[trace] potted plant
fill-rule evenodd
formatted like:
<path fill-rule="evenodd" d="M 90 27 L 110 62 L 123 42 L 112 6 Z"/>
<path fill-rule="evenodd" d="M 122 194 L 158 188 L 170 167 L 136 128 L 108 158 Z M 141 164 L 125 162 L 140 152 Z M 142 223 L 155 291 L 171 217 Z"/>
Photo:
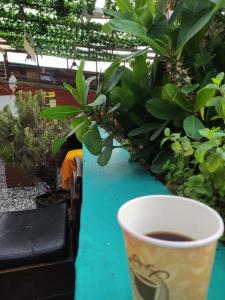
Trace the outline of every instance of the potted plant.
<path fill-rule="evenodd" d="M 80 104 L 76 114 L 68 107 L 66 114 L 60 107 L 45 110 L 41 115 L 50 118 L 65 118 L 75 116 L 71 123 L 74 132 L 92 154 L 98 156 L 98 163 L 103 166 L 109 161 L 113 149 L 118 146 L 113 146 L 113 139 L 117 139 L 131 154 L 131 161 L 138 160 L 143 163 L 177 194 L 193 197 L 205 202 L 218 210 L 225 219 L 224 203 L 225 199 L 225 193 L 223 189 L 225 161 L 225 131 L 225 83 L 224 79 L 225 65 L 224 51 L 225 47 L 225 33 L 224 29 L 225 21 L 225 0 L 135 1 L 127 1 L 116 1 L 118 7 L 117 11 L 106 10 L 106 14 L 114 17 L 105 27 L 105 31 L 115 30 L 131 35 L 135 35 L 146 43 L 146 48 L 137 51 L 126 59 L 130 66 L 126 68 L 124 59 L 113 63 L 105 72 L 104 81 L 100 83 L 93 103 L 87 104 L 87 96 L 90 79 L 85 80 L 83 74 L 84 62 L 82 61 L 76 75 L 76 87 L 64 84 Z M 149 47 L 155 51 L 155 58 L 151 62 L 147 56 Z M 108 134 L 102 138 L 99 132 L 99 128 L 104 128 Z"/>
<path fill-rule="evenodd" d="M 62 122 L 54 121 L 49 122 L 49 121 L 40 117 L 40 111 L 49 106 L 45 99 L 45 93 L 42 91 L 37 91 L 34 95 L 31 91 L 27 92 L 19 91 L 16 95 L 16 115 L 14 116 L 8 106 L 4 107 L 3 111 L 0 112 L 0 157 L 6 164 L 6 171 L 9 169 L 8 165 L 13 168 L 18 167 L 22 171 L 16 175 L 20 175 L 25 172 L 35 178 L 37 178 L 45 182 L 49 186 L 48 190 L 51 192 L 44 196 L 44 198 L 60 198 L 56 196 L 57 190 L 57 170 L 60 153 L 55 154 L 52 145 L 55 139 L 59 138 L 62 134 L 68 131 L 68 125 Z"/>

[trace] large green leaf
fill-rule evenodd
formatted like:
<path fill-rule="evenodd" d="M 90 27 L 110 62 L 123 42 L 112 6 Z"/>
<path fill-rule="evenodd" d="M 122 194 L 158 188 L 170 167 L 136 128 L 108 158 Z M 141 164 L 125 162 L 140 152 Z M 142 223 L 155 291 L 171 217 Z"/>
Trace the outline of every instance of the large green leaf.
<path fill-rule="evenodd" d="M 85 104 L 86 104 L 88 97 L 90 86 L 91 83 L 95 80 L 96 80 L 96 77 L 94 76 L 91 77 L 85 80 L 85 94 L 84 98 L 85 100 Z"/>
<path fill-rule="evenodd" d="M 216 103 L 215 107 L 219 117 L 223 118 L 225 121 L 225 98 L 221 97 L 218 97 Z"/>
<path fill-rule="evenodd" d="M 167 84 L 163 87 L 162 94 L 162 98 L 166 100 L 169 100 L 176 103 L 177 104 L 183 109 L 186 111 L 191 112 L 192 112 L 192 106 L 191 104 L 186 97 L 174 84 Z"/>
<path fill-rule="evenodd" d="M 148 36 L 152 39 L 155 39 L 163 35 L 169 34 L 170 30 L 169 25 L 168 27 L 168 22 L 165 16 L 162 16 L 157 22 L 152 25 L 148 32 Z"/>
<path fill-rule="evenodd" d="M 40 115 L 45 118 L 52 119 L 63 120 L 75 115 L 80 112 L 81 112 L 81 108 L 73 106 L 65 105 L 61 105 L 63 106 L 58 106 L 46 109 L 41 112 Z"/>
<path fill-rule="evenodd" d="M 168 0 L 157 0 L 156 2 L 155 0 L 156 16 L 156 21 L 161 18 L 164 14 L 166 8 L 168 4 Z"/>
<path fill-rule="evenodd" d="M 133 77 L 133 81 L 138 83 L 143 86 L 144 84 L 145 86 L 147 79 L 148 81 L 149 67 L 147 61 L 147 53 L 144 54 L 136 56 L 135 60 L 131 63 L 131 64 L 133 71 L 132 73 Z"/>
<path fill-rule="evenodd" d="M 171 102 L 165 100 L 157 99 L 159 98 L 155 98 L 148 100 L 146 103 L 146 110 L 152 115 L 156 118 L 163 120 L 180 120 L 184 119 L 187 115 L 187 113 L 182 110 L 175 104 Z"/>
<path fill-rule="evenodd" d="M 138 21 L 147 28 L 150 28 L 152 24 L 153 17 L 150 10 L 149 10 L 147 6 L 142 6 L 144 7 L 141 7 L 137 9 L 136 8 L 136 13 L 138 17 Z"/>
<path fill-rule="evenodd" d="M 162 124 L 161 122 L 154 122 L 152 123 L 148 123 L 143 125 L 128 132 L 128 137 L 132 137 L 147 133 L 150 131 L 154 130 L 159 128 Z"/>
<path fill-rule="evenodd" d="M 78 69 L 76 73 L 76 84 L 79 97 L 81 106 L 82 105 L 85 105 L 87 99 L 85 98 L 87 93 L 86 90 L 86 86 L 85 79 L 83 74 L 84 66 L 84 60 L 82 60 Z"/>
<path fill-rule="evenodd" d="M 136 10 L 144 6 L 146 1 L 147 0 L 135 0 L 135 10 Z"/>
<path fill-rule="evenodd" d="M 127 20 L 121 19 L 114 19 L 109 22 L 109 23 L 113 29 L 119 31 L 135 35 L 140 37 L 145 36 L 147 37 L 147 29 L 142 25 L 134 21 Z"/>
<path fill-rule="evenodd" d="M 89 151 L 91 153 L 94 155 L 98 155 L 101 153 L 102 149 L 102 140 L 100 135 L 99 130 L 96 124 L 94 125 L 92 125 L 89 129 L 83 136 L 82 141 L 85 145 L 86 147 Z"/>
<path fill-rule="evenodd" d="M 53 142 L 52 146 L 52 150 L 53 154 L 54 154 L 58 153 L 61 147 L 66 141 L 68 139 L 64 138 L 60 138 Z"/>
<path fill-rule="evenodd" d="M 100 94 L 92 103 L 88 104 L 88 106 L 92 106 L 93 107 L 101 105 L 105 103 L 106 101 L 106 96 L 102 94 Z"/>
<path fill-rule="evenodd" d="M 151 142 L 155 140 L 164 130 L 167 125 L 168 125 L 169 121 L 166 121 L 162 123 L 160 127 L 158 127 L 156 131 L 151 135 L 150 140 Z"/>
<path fill-rule="evenodd" d="M 134 9 L 130 1 L 131 0 L 115 0 L 115 1 L 117 5 L 120 9 L 122 11 L 134 12 L 133 11 Z"/>
<path fill-rule="evenodd" d="M 112 10 L 105 9 L 104 12 L 105 13 L 116 18 L 121 19 L 125 19 L 132 20 L 133 13 L 128 12 L 126 11 L 124 12 Z"/>
<path fill-rule="evenodd" d="M 198 131 L 206 127 L 203 124 L 196 116 L 192 115 L 190 116 L 189 116 L 184 120 L 183 125 L 186 135 L 192 138 L 193 139 L 198 140 L 202 138 L 202 137 Z"/>
<path fill-rule="evenodd" d="M 156 14 L 156 9 L 154 0 L 148 0 L 144 1 L 146 2 L 148 8 L 151 13 L 151 14 L 153 17 L 154 18 Z"/>
<path fill-rule="evenodd" d="M 195 157 L 199 163 L 203 163 L 205 158 L 206 153 L 210 150 L 215 147 L 215 143 L 214 145 L 213 141 L 209 141 L 207 142 L 206 142 L 200 145 L 196 151 L 195 152 Z"/>
<path fill-rule="evenodd" d="M 104 75 L 104 79 L 105 81 L 109 81 L 109 80 L 115 71 L 116 70 L 119 68 L 121 62 L 120 61 L 116 61 L 114 62 L 105 70 Z"/>
<path fill-rule="evenodd" d="M 69 84 L 65 82 L 64 81 L 63 85 L 73 96 L 76 101 L 80 103 L 80 99 L 77 91 L 76 88 L 75 88 Z"/>
<path fill-rule="evenodd" d="M 120 67 L 113 69 L 113 72 L 107 83 L 106 82 L 107 88 L 107 93 L 119 82 L 126 68 L 124 66 L 120 66 Z M 109 70 L 108 71 L 109 73 Z"/>
<path fill-rule="evenodd" d="M 219 8 L 224 4 L 224 0 L 220 0 L 213 8 L 208 0 L 200 0 L 196 1 L 190 0 L 184 0 L 182 8 L 181 21 L 177 45 L 176 55 L 179 57 L 183 49 L 187 42 L 205 27 L 210 21 Z"/>
<path fill-rule="evenodd" d="M 136 100 L 133 94 L 129 88 L 125 86 L 119 87 L 120 86 L 116 86 L 111 90 L 110 94 L 110 98 L 112 103 L 115 104 L 120 103 L 121 105 L 120 109 L 127 111 L 131 109 L 134 105 Z"/>
<path fill-rule="evenodd" d="M 74 127 L 74 131 L 78 140 L 82 143 L 82 139 L 84 134 L 88 131 L 90 126 L 90 122 L 87 116 L 88 115 L 77 116 L 74 120 L 71 121 L 71 125 L 73 129 Z"/>
<path fill-rule="evenodd" d="M 213 85 L 209 85 L 205 87 L 198 91 L 194 104 L 194 112 L 198 112 L 201 108 L 205 107 L 208 101 L 210 101 L 210 99 L 214 97 L 216 90 L 216 89 Z"/>
<path fill-rule="evenodd" d="M 105 166 L 109 161 L 111 157 L 113 148 L 113 137 L 110 135 L 107 139 L 105 143 L 105 147 L 99 156 L 97 160 L 98 164 L 102 166 Z"/>
<path fill-rule="evenodd" d="M 117 30 L 118 31 L 135 35 L 139 37 L 151 46 L 153 50 L 154 50 L 160 54 L 162 55 L 166 55 L 166 50 L 162 47 L 161 47 L 157 41 L 152 39 L 147 36 L 147 29 L 142 25 L 136 22 L 128 20 L 116 19 L 112 20 L 109 23 L 113 30 Z"/>

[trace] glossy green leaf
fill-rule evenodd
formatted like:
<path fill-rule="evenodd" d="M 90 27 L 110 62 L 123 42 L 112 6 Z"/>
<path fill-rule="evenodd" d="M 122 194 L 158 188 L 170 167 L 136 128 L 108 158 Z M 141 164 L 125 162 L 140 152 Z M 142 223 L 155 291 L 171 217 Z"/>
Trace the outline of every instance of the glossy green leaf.
<path fill-rule="evenodd" d="M 196 116 L 192 115 L 190 116 L 189 116 L 184 120 L 183 125 L 186 135 L 192 138 L 193 139 L 198 140 L 202 138 L 202 137 L 198 131 L 206 127 L 204 125 Z"/>
<path fill-rule="evenodd" d="M 147 36 L 147 29 L 142 25 L 134 21 L 127 20 L 121 19 L 114 19 L 109 22 L 109 23 L 111 27 L 115 30 L 131 34 L 141 37 L 143 36 Z"/>
<path fill-rule="evenodd" d="M 157 129 L 161 126 L 162 123 L 158 122 L 154 122 L 152 123 L 148 123 L 143 125 L 128 132 L 128 137 L 132 137 L 147 133 L 150 131 Z"/>
<path fill-rule="evenodd" d="M 156 14 L 156 9 L 155 5 L 154 0 L 146 0 L 146 2 L 148 9 L 153 17 L 154 18 Z"/>
<path fill-rule="evenodd" d="M 201 108 L 205 107 L 208 101 L 210 101 L 211 98 L 214 97 L 216 90 L 213 86 L 214 85 L 210 86 L 208 84 L 208 87 L 202 88 L 197 94 L 194 104 L 194 112 L 198 112 Z"/>
<path fill-rule="evenodd" d="M 122 11 L 118 11 L 106 9 L 105 8 L 104 13 L 119 19 L 125 19 L 130 20 L 132 19 L 133 13 L 126 11 L 120 12 Z M 108 24 L 107 22 L 106 24 Z"/>
<path fill-rule="evenodd" d="M 106 101 L 106 96 L 102 94 L 101 94 L 91 103 L 87 105 L 93 107 L 98 106 L 104 104 Z"/>
<path fill-rule="evenodd" d="M 185 0 L 182 8 L 181 23 L 177 44 L 177 48 L 176 53 L 178 57 L 179 57 L 184 47 L 190 39 L 203 29 L 210 21 L 213 16 L 224 3 L 224 0 L 220 0 L 213 8 L 208 5 L 208 1 L 202 0 L 201 1 Z"/>
<path fill-rule="evenodd" d="M 109 161 L 111 157 L 113 149 L 113 137 L 111 136 L 109 136 L 105 144 L 105 147 L 99 156 L 97 160 L 97 161 L 100 166 L 106 166 Z"/>
<path fill-rule="evenodd" d="M 121 103 L 117 103 L 117 104 L 110 108 L 107 112 L 107 114 L 109 114 L 115 111 L 121 107 Z"/>
<path fill-rule="evenodd" d="M 140 85 L 145 84 L 146 81 L 148 80 L 149 68 L 147 60 L 147 53 L 143 54 L 145 55 L 137 55 L 135 59 L 132 63 L 132 67 L 133 71 L 132 72 L 133 80 L 134 82 L 138 82 Z"/>
<path fill-rule="evenodd" d="M 199 84 L 186 84 L 188 85 L 184 85 L 180 90 L 182 93 L 187 94 L 191 93 L 196 90 L 199 86 Z"/>
<path fill-rule="evenodd" d="M 206 107 L 209 107 L 216 106 L 216 105 L 219 100 L 220 99 L 224 97 L 218 96 L 217 97 L 213 97 L 207 102 Z"/>
<path fill-rule="evenodd" d="M 222 160 L 219 154 L 217 153 L 213 153 L 207 157 L 206 166 L 206 167 L 210 173 L 214 173 L 217 169 L 221 167 L 222 161 Z"/>
<path fill-rule="evenodd" d="M 76 127 L 74 129 L 75 134 L 78 140 L 82 143 L 83 143 L 83 136 L 87 133 L 90 128 L 90 122 L 87 120 L 85 120 Z"/>
<path fill-rule="evenodd" d="M 161 47 L 157 41 L 152 39 L 148 37 L 147 33 L 147 29 L 142 25 L 136 22 L 128 20 L 116 19 L 112 20 L 109 23 L 113 30 L 114 30 L 135 35 L 139 37 L 151 46 L 153 50 L 154 50 L 160 54 L 162 55 L 166 55 L 166 50 L 162 47 Z"/>
<path fill-rule="evenodd" d="M 125 67 L 124 66 L 120 66 L 120 67 L 114 69 L 112 74 L 110 78 L 107 83 L 107 94 L 110 90 L 111 91 L 112 88 L 116 86 L 116 85 L 120 80 L 125 70 Z"/>
<path fill-rule="evenodd" d="M 65 105 L 60 105 L 62 106 L 51 107 L 53 108 L 48 108 L 44 110 L 40 113 L 41 116 L 45 118 L 52 119 L 63 120 L 75 115 L 81 112 L 81 108 L 73 106 Z"/>
<path fill-rule="evenodd" d="M 71 121 L 71 125 L 73 129 L 74 127 L 74 131 L 78 140 L 81 142 L 82 142 L 82 138 L 85 133 L 89 130 L 90 122 L 87 116 L 88 115 L 77 116 L 74 120 Z"/>
<path fill-rule="evenodd" d="M 94 76 L 90 77 L 89 78 L 85 80 L 85 95 L 84 97 L 85 101 L 85 105 L 87 102 L 88 97 L 90 86 L 90 85 L 95 79 L 96 81 L 96 77 Z"/>
<path fill-rule="evenodd" d="M 159 126 L 155 132 L 154 132 L 150 138 L 150 140 L 151 142 L 155 140 L 164 130 L 167 125 L 168 125 L 169 121 L 166 121 L 162 123 L 160 127 Z"/>
<path fill-rule="evenodd" d="M 86 93 L 86 86 L 85 79 L 83 74 L 84 66 L 84 60 L 82 60 L 78 69 L 76 73 L 76 85 L 81 105 L 85 105 L 87 100 L 85 97 Z"/>
<path fill-rule="evenodd" d="M 168 25 L 168 22 L 165 16 L 163 15 L 157 22 L 153 23 L 153 24 L 148 32 L 148 36 L 152 39 L 156 39 L 164 35 L 165 36 L 169 34 L 170 33 L 170 29 Z"/>
<path fill-rule="evenodd" d="M 138 21 L 147 28 L 151 27 L 152 23 L 153 17 L 150 11 L 147 6 L 143 6 L 138 9 L 136 9 L 136 13 L 138 17 Z"/>
<path fill-rule="evenodd" d="M 225 98 L 221 97 L 219 97 L 216 102 L 215 106 L 216 112 L 217 112 L 219 117 L 223 118 L 225 121 Z"/>
<path fill-rule="evenodd" d="M 133 94 L 129 88 L 125 86 L 119 87 L 120 86 L 116 86 L 111 90 L 110 95 L 110 97 L 112 104 L 116 104 L 120 103 L 121 105 L 120 109 L 127 111 L 131 109 L 134 106 L 135 102 L 135 98 Z"/>
<path fill-rule="evenodd" d="M 220 86 L 224 78 L 224 72 L 219 73 L 215 78 L 212 78 L 212 82 L 218 86 Z"/>
<path fill-rule="evenodd" d="M 210 150 L 215 147 L 215 144 L 211 141 L 207 141 L 209 142 L 206 142 L 200 145 L 195 152 L 195 157 L 199 163 L 203 163 L 205 158 L 206 153 Z"/>
<path fill-rule="evenodd" d="M 101 153 L 102 149 L 102 140 L 97 125 L 92 125 L 89 129 L 83 136 L 82 141 L 85 145 L 88 150 L 94 155 L 98 155 Z"/>
<path fill-rule="evenodd" d="M 64 88 L 68 90 L 73 96 L 76 101 L 80 103 L 80 99 L 77 91 L 76 88 L 65 82 L 63 84 Z"/>
<path fill-rule="evenodd" d="M 105 23 L 102 28 L 102 32 L 104 32 L 106 34 L 111 34 L 113 30 L 112 29 L 109 23 Z"/>
<path fill-rule="evenodd" d="M 55 141 L 54 142 L 52 145 L 52 150 L 53 154 L 54 154 L 58 153 L 61 147 L 66 141 L 68 139 L 64 138 L 59 138 L 61 139 L 58 139 Z"/>
<path fill-rule="evenodd" d="M 173 103 L 168 101 L 155 98 L 152 99 L 147 101 L 146 104 L 146 109 L 150 114 L 156 118 L 163 120 L 180 120 L 184 119 L 187 115 L 187 113 L 182 110 L 181 109 L 180 107 Z"/>
<path fill-rule="evenodd" d="M 115 1 L 117 5 L 120 9 L 122 11 L 134 12 L 133 11 L 134 9 L 130 1 L 131 0 L 115 0 Z"/>
<path fill-rule="evenodd" d="M 185 95 L 183 95 L 179 89 L 173 84 L 167 84 L 163 87 L 162 94 L 162 98 L 166 100 L 169 100 L 176 103 L 177 104 L 183 109 L 186 111 L 191 112 L 192 110 L 192 106 L 190 102 L 188 100 Z"/>

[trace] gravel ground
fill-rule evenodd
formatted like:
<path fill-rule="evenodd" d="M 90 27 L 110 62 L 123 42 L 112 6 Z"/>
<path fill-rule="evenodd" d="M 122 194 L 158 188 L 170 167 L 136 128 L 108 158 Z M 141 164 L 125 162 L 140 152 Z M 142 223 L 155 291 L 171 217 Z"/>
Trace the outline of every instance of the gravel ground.
<path fill-rule="evenodd" d="M 35 186 L 27 187 L 23 187 L 7 188 L 5 178 L 5 174 L 4 165 L 0 160 L 0 212 L 9 211 L 21 210 L 26 209 L 31 209 L 36 208 L 36 206 L 34 200 L 35 196 L 42 194 L 45 192 L 45 187 L 43 183 L 39 183 Z"/>

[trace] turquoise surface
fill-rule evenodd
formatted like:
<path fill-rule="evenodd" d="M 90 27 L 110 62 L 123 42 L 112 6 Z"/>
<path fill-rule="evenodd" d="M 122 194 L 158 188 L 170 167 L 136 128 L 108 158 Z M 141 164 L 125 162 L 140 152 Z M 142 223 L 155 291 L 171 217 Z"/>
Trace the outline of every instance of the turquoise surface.
<path fill-rule="evenodd" d="M 142 167 L 138 164 L 132 164 L 128 163 L 128 155 L 125 150 L 119 149 L 115 149 L 110 163 L 105 167 L 99 167 L 96 162 L 96 157 L 91 156 L 85 149 L 84 158 L 83 191 L 83 202 L 81 216 L 81 225 L 78 255 L 76 265 L 76 281 L 75 296 L 76 300 L 132 300 L 131 295 L 127 264 L 123 242 L 122 233 L 117 222 L 117 212 L 120 206 L 125 202 L 136 197 L 149 194 L 169 194 L 168 190 Z M 221 244 L 217 252 L 208 300 L 225 300 L 225 249 Z"/>

